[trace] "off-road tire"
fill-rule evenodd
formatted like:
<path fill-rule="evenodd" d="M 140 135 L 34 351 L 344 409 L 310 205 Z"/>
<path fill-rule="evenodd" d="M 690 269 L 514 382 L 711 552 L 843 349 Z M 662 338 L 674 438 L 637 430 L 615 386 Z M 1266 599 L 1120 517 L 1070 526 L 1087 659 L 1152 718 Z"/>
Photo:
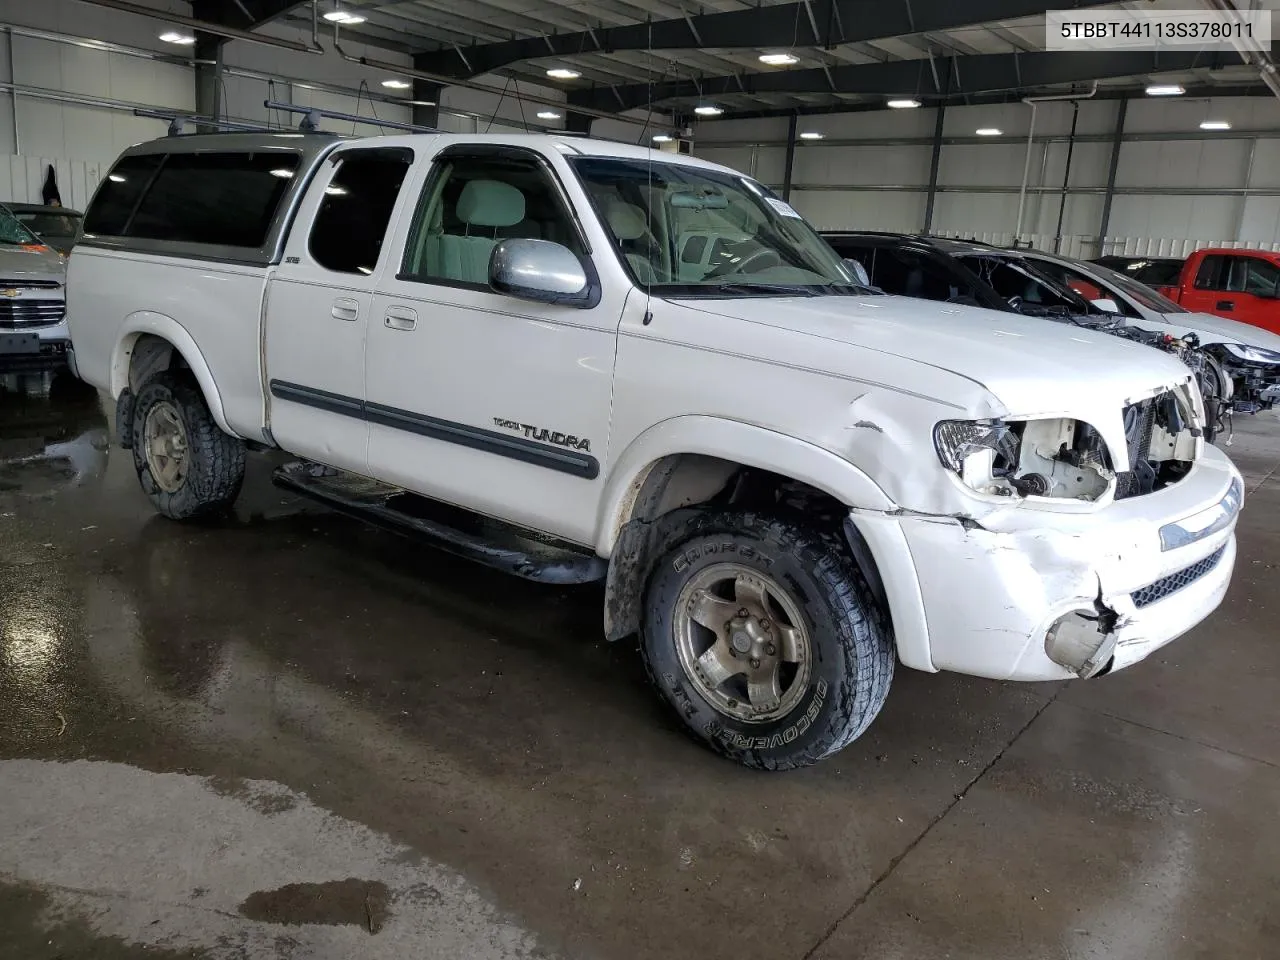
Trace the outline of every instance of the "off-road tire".
<path fill-rule="evenodd" d="M 751 768 L 781 771 L 808 765 L 838 752 L 861 735 L 880 711 L 890 688 L 896 657 L 890 629 L 861 572 L 838 538 L 806 528 L 802 523 L 750 513 L 700 512 L 685 517 L 662 533 L 665 545 L 646 582 L 641 634 L 641 652 L 651 682 L 692 734 L 717 752 Z M 675 634 L 676 604 L 684 585 L 702 569 L 727 560 L 765 573 L 789 592 L 809 631 L 813 662 L 807 689 L 789 713 L 769 721 L 742 721 L 717 710 L 703 694 L 701 684 L 688 676 L 680 661 Z"/>
<path fill-rule="evenodd" d="M 179 372 L 161 372 L 147 380 L 139 390 L 134 404 L 132 424 L 132 453 L 141 486 L 160 514 L 174 520 L 198 519 L 225 511 L 237 498 L 243 482 L 246 455 L 243 441 L 226 433 L 217 425 L 199 388 L 192 377 Z M 186 474 L 180 488 L 172 492 L 163 490 L 152 475 L 145 451 L 145 425 L 150 408 L 165 400 L 177 409 L 186 433 L 187 445 Z"/>

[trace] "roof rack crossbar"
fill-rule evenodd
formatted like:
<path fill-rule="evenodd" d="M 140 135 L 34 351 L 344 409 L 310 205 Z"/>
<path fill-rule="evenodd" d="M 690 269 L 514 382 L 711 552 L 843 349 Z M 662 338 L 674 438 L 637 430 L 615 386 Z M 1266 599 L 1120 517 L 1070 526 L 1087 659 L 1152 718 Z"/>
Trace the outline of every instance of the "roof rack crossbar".
<path fill-rule="evenodd" d="M 201 126 L 230 131 L 266 132 L 271 129 L 264 125 L 226 119 L 176 112 L 169 112 L 138 108 L 133 110 L 134 115 L 139 117 L 169 121 L 168 136 L 177 136 L 183 134 L 187 124 L 195 124 Z"/>
<path fill-rule="evenodd" d="M 314 132 L 319 130 L 319 120 L 324 119 L 346 121 L 418 133 L 441 133 L 438 128 L 356 115 L 339 112 L 307 107 L 267 100 L 263 105 L 269 109 L 303 115 L 299 128 L 304 131 Z"/>

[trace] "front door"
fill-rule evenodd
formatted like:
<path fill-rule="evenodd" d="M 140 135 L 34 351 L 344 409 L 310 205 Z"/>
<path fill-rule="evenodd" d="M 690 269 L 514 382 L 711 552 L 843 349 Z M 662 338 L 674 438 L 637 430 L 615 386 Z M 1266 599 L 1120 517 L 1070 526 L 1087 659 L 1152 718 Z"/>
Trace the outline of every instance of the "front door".
<path fill-rule="evenodd" d="M 370 474 L 423 494 L 583 544 L 593 543 L 609 432 L 616 337 L 628 289 L 604 289 L 597 305 L 588 308 L 532 302 L 493 291 L 488 285 L 490 255 L 503 238 L 531 238 L 561 243 L 591 266 L 589 238 L 570 208 L 566 186 L 573 176 L 561 159 L 524 148 L 456 144 L 439 154 L 420 192 L 412 222 L 401 224 L 404 252 L 398 271 L 386 270 L 373 302 L 366 356 Z"/>
<path fill-rule="evenodd" d="M 364 356 L 375 278 L 383 251 L 383 241 L 413 159 L 411 148 L 385 146 L 377 148 L 346 148 L 336 152 L 317 173 L 317 181 L 305 197 L 284 251 L 284 260 L 269 285 L 267 296 L 266 363 L 269 391 L 269 424 L 276 442 L 290 452 L 331 466 L 366 473 L 368 428 L 363 411 L 365 395 Z"/>

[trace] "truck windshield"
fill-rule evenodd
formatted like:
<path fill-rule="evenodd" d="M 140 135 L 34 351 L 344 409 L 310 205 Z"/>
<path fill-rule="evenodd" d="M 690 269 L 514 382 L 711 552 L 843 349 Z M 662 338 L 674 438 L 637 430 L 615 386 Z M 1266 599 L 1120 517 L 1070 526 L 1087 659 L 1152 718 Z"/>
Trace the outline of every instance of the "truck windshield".
<path fill-rule="evenodd" d="M 746 178 L 683 164 L 592 157 L 575 158 L 572 162 L 625 264 L 638 284 L 664 296 L 730 296 L 734 297 L 865 293 L 837 255 L 791 207 L 762 186 Z"/>
<path fill-rule="evenodd" d="M 0 245 L 13 246 L 43 246 L 42 242 L 10 212 L 5 207 L 0 207 Z"/>

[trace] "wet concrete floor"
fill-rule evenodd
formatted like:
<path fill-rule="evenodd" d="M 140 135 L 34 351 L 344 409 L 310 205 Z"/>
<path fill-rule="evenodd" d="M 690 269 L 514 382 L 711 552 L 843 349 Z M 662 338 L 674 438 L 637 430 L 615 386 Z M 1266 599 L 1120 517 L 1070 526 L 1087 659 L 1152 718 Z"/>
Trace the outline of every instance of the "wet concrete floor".
<path fill-rule="evenodd" d="M 821 766 L 784 776 L 745 772 L 688 741 L 646 688 L 634 645 L 602 642 L 598 589 L 550 589 L 509 579 L 311 507 L 270 487 L 268 459 L 256 456 L 235 520 L 182 527 L 154 516 L 138 488 L 128 452 L 106 448 L 103 405 L 62 381 L 10 382 L 0 397 L 0 958 L 598 958 L 778 960 L 869 958 L 1275 958 L 1280 937 L 1280 627 L 1280 417 L 1244 419 L 1231 450 L 1249 485 L 1236 578 L 1225 606 L 1211 621 L 1135 668 L 1088 683 L 1017 685 L 900 670 L 886 710 L 859 743 Z"/>

